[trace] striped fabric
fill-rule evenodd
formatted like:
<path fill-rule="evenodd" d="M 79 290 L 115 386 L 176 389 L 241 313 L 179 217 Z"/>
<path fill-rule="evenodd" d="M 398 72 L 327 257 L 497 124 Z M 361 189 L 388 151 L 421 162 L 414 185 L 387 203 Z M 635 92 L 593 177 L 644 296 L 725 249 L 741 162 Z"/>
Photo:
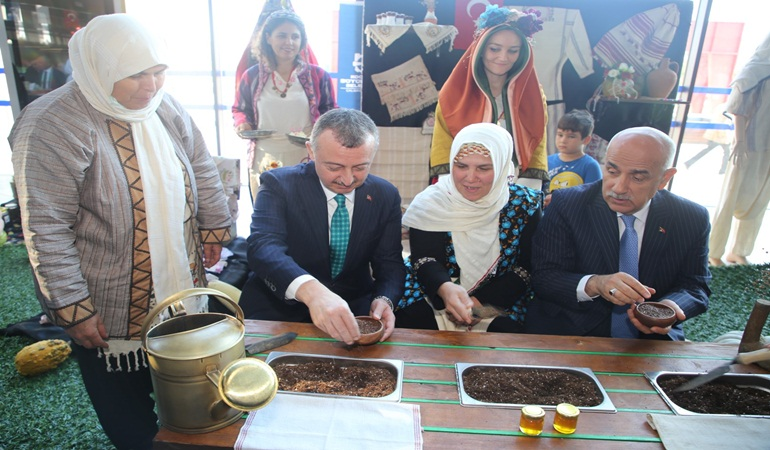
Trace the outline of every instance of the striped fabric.
<path fill-rule="evenodd" d="M 677 4 L 671 3 L 666 5 L 648 10 L 638 14 L 618 25 L 604 35 L 593 49 L 595 57 L 605 68 L 624 62 L 633 66 L 641 76 L 658 67 L 660 61 L 667 51 L 673 39 L 679 24 L 680 14 Z"/>

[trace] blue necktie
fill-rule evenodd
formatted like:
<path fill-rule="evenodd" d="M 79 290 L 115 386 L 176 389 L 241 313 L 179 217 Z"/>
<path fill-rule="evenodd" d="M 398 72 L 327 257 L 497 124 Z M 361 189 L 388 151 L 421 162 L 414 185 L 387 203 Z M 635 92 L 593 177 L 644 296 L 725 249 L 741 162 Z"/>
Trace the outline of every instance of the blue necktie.
<path fill-rule="evenodd" d="M 345 204 L 346 198 L 343 194 L 339 194 L 334 197 L 338 205 L 332 217 L 330 227 L 330 239 L 331 269 L 332 277 L 336 277 L 342 269 L 345 257 L 349 239 L 350 221 L 349 215 Z"/>
<path fill-rule="evenodd" d="M 635 216 L 631 215 L 622 215 L 621 218 L 625 225 L 625 229 L 620 239 L 619 262 L 619 271 L 624 272 L 638 279 L 638 236 L 634 227 Z M 628 318 L 627 313 L 629 306 L 625 305 L 624 306 L 614 305 L 612 315 L 611 336 L 622 338 L 637 338 L 639 334 L 637 329 L 633 326 Z"/>

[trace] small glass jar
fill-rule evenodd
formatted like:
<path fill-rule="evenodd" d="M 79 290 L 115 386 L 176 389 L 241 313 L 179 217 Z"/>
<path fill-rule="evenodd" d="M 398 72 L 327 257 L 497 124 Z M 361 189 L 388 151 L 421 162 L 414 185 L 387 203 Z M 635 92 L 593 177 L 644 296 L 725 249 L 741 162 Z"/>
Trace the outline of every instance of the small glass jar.
<path fill-rule="evenodd" d="M 527 435 L 534 436 L 540 435 L 543 429 L 545 416 L 545 412 L 541 407 L 533 405 L 529 405 L 522 408 L 521 413 L 519 428 L 521 432 Z"/>
<path fill-rule="evenodd" d="M 562 403 L 556 406 L 556 413 L 553 424 L 554 429 L 560 433 L 565 434 L 571 434 L 575 432 L 580 412 L 579 408 L 573 405 L 566 403 Z"/>

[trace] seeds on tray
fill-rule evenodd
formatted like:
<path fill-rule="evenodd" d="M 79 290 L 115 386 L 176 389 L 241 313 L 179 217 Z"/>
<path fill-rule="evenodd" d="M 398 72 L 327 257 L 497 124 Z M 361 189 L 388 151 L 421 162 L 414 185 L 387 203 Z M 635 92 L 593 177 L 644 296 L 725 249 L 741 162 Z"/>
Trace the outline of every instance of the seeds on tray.
<path fill-rule="evenodd" d="M 381 367 L 354 365 L 340 365 L 330 361 L 314 361 L 300 364 L 279 363 L 272 366 L 279 379 L 279 390 L 299 392 L 365 397 L 384 397 L 394 392 L 396 388 L 396 376 L 389 371 Z"/>
<path fill-rule="evenodd" d="M 601 392 L 591 379 L 585 378 L 568 371 L 557 369 L 544 369 L 486 366 L 477 366 L 465 370 L 462 375 L 464 391 L 471 397 L 479 401 L 490 403 L 525 404 L 538 405 L 557 405 L 561 403 L 570 403 L 579 407 L 587 407 L 599 405 L 603 400 Z"/>
<path fill-rule="evenodd" d="M 703 414 L 758 415 L 770 415 L 770 393 L 747 386 L 742 388 L 718 379 L 691 390 L 680 392 L 673 392 L 673 390 L 693 377 L 677 375 L 678 376 L 662 376 L 658 378 L 657 382 L 672 402 L 678 406 L 692 412 Z"/>

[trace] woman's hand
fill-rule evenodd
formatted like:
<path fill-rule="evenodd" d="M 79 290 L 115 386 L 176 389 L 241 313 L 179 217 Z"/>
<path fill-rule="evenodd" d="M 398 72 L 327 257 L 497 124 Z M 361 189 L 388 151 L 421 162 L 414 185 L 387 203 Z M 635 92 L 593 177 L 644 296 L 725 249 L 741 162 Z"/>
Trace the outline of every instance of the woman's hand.
<path fill-rule="evenodd" d="M 205 268 L 210 268 L 216 264 L 220 259 L 221 255 L 222 245 L 220 244 L 203 244 L 203 259 Z"/>
<path fill-rule="evenodd" d="M 108 336 L 105 327 L 99 314 L 96 314 L 85 321 L 64 330 L 75 343 L 88 349 L 92 349 L 97 347 L 110 348 L 106 340 Z"/>
<path fill-rule="evenodd" d="M 238 133 L 242 132 L 243 131 L 251 130 L 253 129 L 250 123 L 245 122 L 235 127 L 235 131 Z"/>
<path fill-rule="evenodd" d="M 473 321 L 471 310 L 473 302 L 464 287 L 451 282 L 445 282 L 438 288 L 438 295 L 444 300 L 447 310 L 454 318 L 458 322 L 465 325 L 471 325 Z"/>

